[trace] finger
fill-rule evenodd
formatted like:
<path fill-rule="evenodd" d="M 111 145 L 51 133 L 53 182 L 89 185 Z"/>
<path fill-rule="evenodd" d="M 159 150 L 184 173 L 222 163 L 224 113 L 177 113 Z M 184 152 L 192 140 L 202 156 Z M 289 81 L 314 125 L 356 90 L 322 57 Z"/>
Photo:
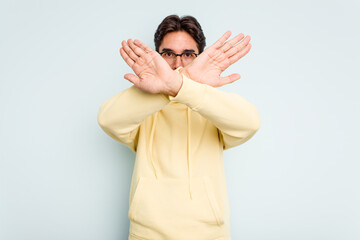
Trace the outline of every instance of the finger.
<path fill-rule="evenodd" d="M 221 47 L 224 43 L 231 35 L 231 31 L 227 31 L 222 37 L 215 42 L 212 46 L 216 48 L 217 49 Z"/>
<path fill-rule="evenodd" d="M 126 41 L 122 41 L 122 44 L 123 48 L 127 54 L 132 60 L 136 62 L 139 57 L 138 57 L 130 47 L 128 43 Z"/>
<path fill-rule="evenodd" d="M 232 83 L 233 82 L 240 79 L 241 76 L 240 75 L 236 73 L 237 74 L 232 74 L 228 76 L 224 77 L 220 77 L 220 85 L 218 86 L 221 86 Z"/>
<path fill-rule="evenodd" d="M 249 44 L 250 40 L 251 39 L 249 35 L 245 37 L 242 42 L 239 43 L 226 52 L 226 56 L 229 57 L 230 57 L 238 53 L 239 52 Z"/>
<path fill-rule="evenodd" d="M 125 74 L 124 77 L 125 79 L 131 82 L 135 85 L 138 86 L 140 82 L 140 79 L 136 76 L 133 74 L 127 73 L 129 74 Z"/>
<path fill-rule="evenodd" d="M 235 37 L 232 39 L 228 41 L 221 47 L 219 48 L 224 52 L 225 52 L 232 48 L 234 46 L 244 38 L 244 34 L 242 33 L 239 34 Z"/>
<path fill-rule="evenodd" d="M 145 51 L 134 44 L 133 40 L 129 39 L 128 42 L 128 43 L 130 47 L 135 53 L 137 56 L 141 58 L 142 56 L 143 58 L 146 53 Z"/>
<path fill-rule="evenodd" d="M 229 58 L 231 64 L 235 63 L 237 61 L 249 52 L 251 47 L 251 46 L 250 42 L 243 50 Z"/>
<path fill-rule="evenodd" d="M 135 62 L 129 57 L 123 48 L 120 48 L 120 53 L 125 62 L 132 68 L 132 66 L 133 66 Z"/>
<path fill-rule="evenodd" d="M 139 40 L 134 40 L 134 44 L 139 47 L 144 51 L 147 53 L 149 53 L 153 51 L 153 49 L 152 49 L 144 43 Z"/>

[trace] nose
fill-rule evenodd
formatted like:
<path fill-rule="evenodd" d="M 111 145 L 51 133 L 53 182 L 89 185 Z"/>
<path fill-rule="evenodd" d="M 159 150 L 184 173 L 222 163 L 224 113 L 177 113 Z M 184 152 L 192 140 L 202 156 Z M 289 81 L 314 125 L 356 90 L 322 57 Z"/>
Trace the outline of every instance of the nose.
<path fill-rule="evenodd" d="M 176 56 L 175 60 L 175 64 L 173 65 L 175 65 L 175 69 L 177 69 L 179 67 L 184 67 L 183 63 L 180 56 Z"/>

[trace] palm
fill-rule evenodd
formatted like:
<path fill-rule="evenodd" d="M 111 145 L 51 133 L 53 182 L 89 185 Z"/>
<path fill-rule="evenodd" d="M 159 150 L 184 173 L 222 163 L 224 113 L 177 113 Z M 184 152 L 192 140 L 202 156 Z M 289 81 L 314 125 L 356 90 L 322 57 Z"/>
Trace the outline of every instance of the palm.
<path fill-rule="evenodd" d="M 170 79 L 173 74 L 173 72 L 165 60 L 157 53 L 157 52 L 153 51 L 145 55 L 144 59 L 141 60 L 134 63 L 132 67 L 134 73 L 138 76 L 139 80 L 138 88 L 145 90 L 151 93 L 160 93 L 164 85 L 162 79 Z"/>
<path fill-rule="evenodd" d="M 127 74 L 123 77 L 136 85 L 140 89 L 150 93 L 160 93 L 171 94 L 173 93 L 174 85 L 178 83 L 176 80 L 178 74 L 173 71 L 168 64 L 158 53 L 147 46 L 143 43 L 139 41 L 135 41 L 129 40 L 127 44 L 124 40 L 122 43 L 123 46 L 120 50 L 121 55 L 126 62 L 133 70 L 136 75 L 132 74 Z"/>
<path fill-rule="evenodd" d="M 215 86 L 219 85 L 220 77 L 221 73 L 231 65 L 230 61 L 228 60 L 220 50 L 219 50 L 212 47 L 208 48 L 194 60 L 190 67 L 197 70 L 193 75 L 197 73 L 199 75 L 193 77 L 200 80 L 198 81 L 202 83 L 207 83 L 208 85 Z"/>
<path fill-rule="evenodd" d="M 183 69 L 183 73 L 188 76 L 195 81 L 217 87 L 230 83 L 240 78 L 240 74 L 233 74 L 225 77 L 221 77 L 221 73 L 227 69 L 231 65 L 237 61 L 242 57 L 248 53 L 251 47 L 251 44 L 249 44 L 250 38 L 249 36 L 246 37 L 242 34 L 237 35 L 236 37 L 229 41 L 224 44 L 224 43 L 231 35 L 230 31 L 228 31 L 214 44 L 208 48 L 196 58 L 193 62 L 188 65 Z M 244 38 L 244 40 L 239 43 L 239 41 Z"/>

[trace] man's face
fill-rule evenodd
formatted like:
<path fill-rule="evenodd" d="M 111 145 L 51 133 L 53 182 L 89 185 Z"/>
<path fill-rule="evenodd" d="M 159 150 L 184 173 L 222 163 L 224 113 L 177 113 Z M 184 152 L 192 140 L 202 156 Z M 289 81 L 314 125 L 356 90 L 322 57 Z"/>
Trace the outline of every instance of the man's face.
<path fill-rule="evenodd" d="M 159 47 L 159 53 L 166 52 L 172 52 L 177 54 L 186 53 L 182 57 L 178 56 L 173 60 L 164 56 L 164 58 L 168 63 L 173 70 L 177 69 L 179 66 L 184 67 L 190 63 L 193 59 L 190 57 L 192 53 L 199 53 L 196 42 L 191 36 L 191 35 L 184 31 L 180 31 L 176 32 L 172 32 L 165 35 Z M 169 53 L 165 55 L 170 55 Z"/>

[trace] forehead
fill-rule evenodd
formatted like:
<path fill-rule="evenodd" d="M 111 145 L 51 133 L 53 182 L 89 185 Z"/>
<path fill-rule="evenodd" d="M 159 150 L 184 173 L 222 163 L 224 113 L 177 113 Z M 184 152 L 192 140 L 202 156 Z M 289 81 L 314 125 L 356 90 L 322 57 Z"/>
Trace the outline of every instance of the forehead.
<path fill-rule="evenodd" d="M 172 32 L 165 35 L 159 47 L 159 51 L 162 51 L 163 48 L 167 48 L 172 50 L 177 53 L 181 53 L 185 50 L 193 50 L 198 53 L 198 50 L 196 42 L 191 36 L 191 35 L 184 31 L 179 31 L 177 32 Z"/>

